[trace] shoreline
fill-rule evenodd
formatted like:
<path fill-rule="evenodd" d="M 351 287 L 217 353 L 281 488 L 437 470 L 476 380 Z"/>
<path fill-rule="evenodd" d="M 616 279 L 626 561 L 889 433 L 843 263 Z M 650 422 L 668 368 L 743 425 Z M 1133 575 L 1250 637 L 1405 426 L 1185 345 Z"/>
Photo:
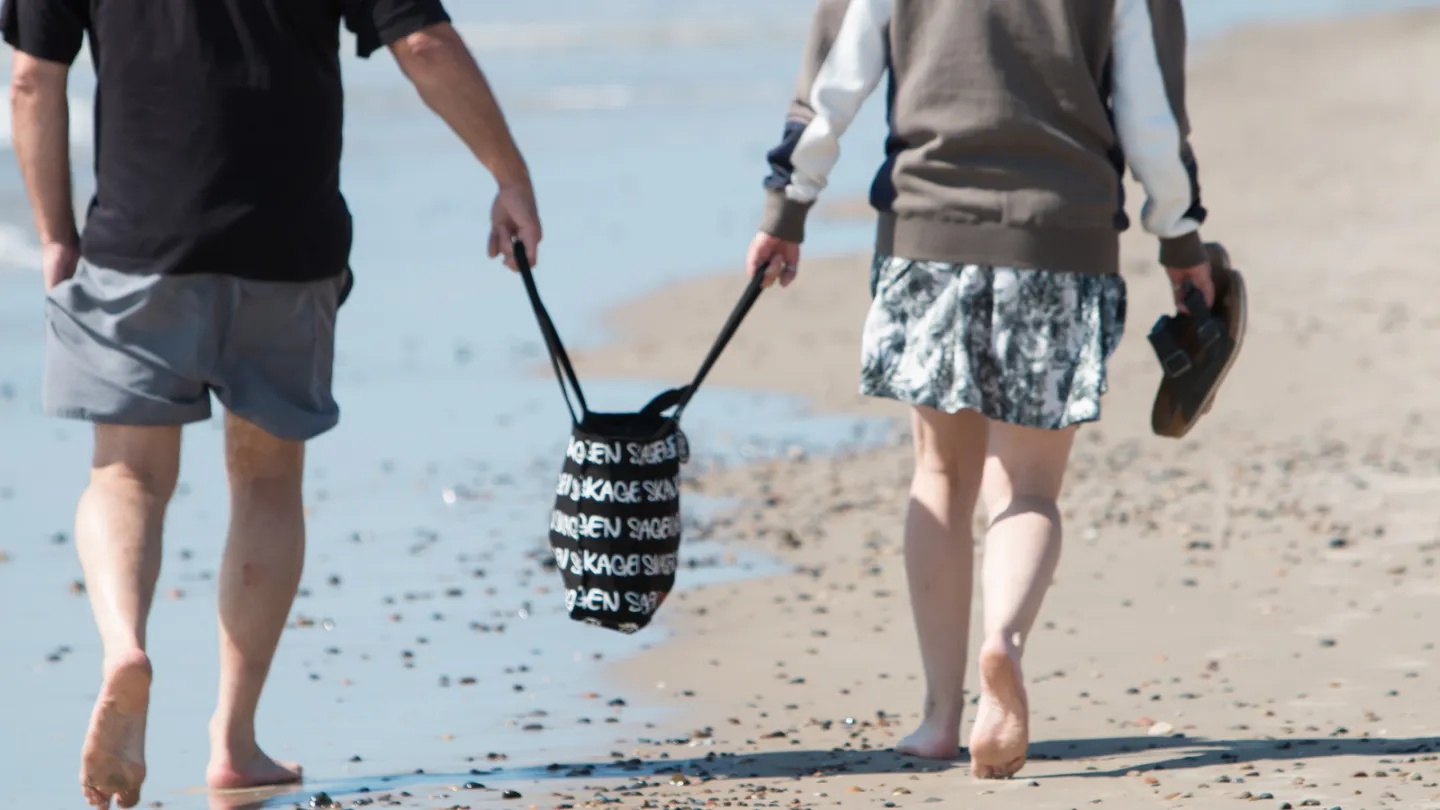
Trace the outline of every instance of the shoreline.
<path fill-rule="evenodd" d="M 894 805 L 1003 806 L 1022 790 L 1027 806 L 1202 806 L 1223 796 L 1349 807 L 1440 801 L 1438 700 L 1415 692 L 1435 658 L 1417 618 L 1440 607 L 1427 515 L 1428 493 L 1440 492 L 1440 440 L 1425 415 L 1440 363 L 1423 350 L 1440 326 L 1440 305 L 1411 294 L 1440 199 L 1412 178 L 1440 174 L 1425 145 L 1440 125 L 1440 103 L 1413 93 L 1440 63 L 1440 11 L 1413 11 L 1358 18 L 1255 26 L 1197 52 L 1189 93 L 1211 220 L 1204 235 L 1227 244 L 1251 286 L 1255 312 L 1245 352 L 1212 414 L 1182 443 L 1149 436 L 1147 411 L 1159 378 L 1143 332 L 1170 302 L 1148 238 L 1133 230 L 1124 237 L 1130 332 L 1114 358 L 1103 422 L 1081 432 L 1062 504 L 1070 545 L 1026 665 L 1035 714 L 1031 765 L 1010 783 L 974 784 L 953 767 L 905 761 L 885 751 L 913 727 L 921 699 L 898 541 L 910 453 L 904 444 L 832 458 L 772 461 L 700 477 L 702 490 L 742 499 L 720 528 L 787 561 L 798 572 L 693 592 L 667 607 L 672 640 L 611 666 L 612 681 L 671 710 L 665 724 L 728 755 L 685 765 L 694 785 L 656 785 L 643 794 L 657 803 L 696 795 L 696 785 L 711 784 L 725 800 L 804 797 L 818 807 Z M 796 287 L 767 293 L 711 377 L 717 385 L 803 394 L 816 412 L 904 418 L 903 407 L 853 395 L 868 256 L 806 258 Z M 578 354 L 581 374 L 680 380 L 744 278 L 732 272 L 673 285 L 607 314 L 612 344 Z M 1386 154 L 1346 161 L 1355 146 L 1388 133 Z M 1345 48 L 1346 67 L 1324 56 Z"/>
<path fill-rule="evenodd" d="M 679 593 L 661 613 L 651 648 L 604 666 L 594 732 L 624 731 L 615 758 L 640 765 L 517 766 L 491 787 L 515 785 L 525 798 L 499 806 L 586 806 L 585 781 L 630 805 L 699 799 L 793 806 L 1004 806 L 1018 790 L 1029 807 L 1150 806 L 1174 793 L 1181 807 L 1250 791 L 1294 802 L 1324 794 L 1328 806 L 1370 806 L 1389 790 L 1407 807 L 1440 795 L 1430 754 L 1435 706 L 1425 623 L 1436 597 L 1426 508 L 1440 488 L 1439 453 L 1424 418 L 1440 362 L 1424 355 L 1440 322 L 1440 307 L 1423 297 L 1437 198 L 1419 178 L 1440 175 L 1421 135 L 1440 129 L 1440 115 L 1424 77 L 1440 64 L 1412 41 L 1440 45 L 1435 12 L 1262 25 L 1230 42 L 1198 48 L 1192 104 L 1214 224 L 1206 236 L 1226 240 L 1259 296 L 1247 351 L 1213 414 L 1187 443 L 1163 444 L 1145 428 L 1157 373 L 1142 334 L 1168 299 L 1147 238 L 1125 237 L 1132 310 L 1101 425 L 1083 433 L 1064 503 L 1071 541 L 1028 668 L 1038 717 L 1033 765 L 1011 784 L 970 786 L 962 769 L 906 762 L 883 752 L 915 721 L 918 663 L 908 630 L 897 534 L 909 469 L 902 407 L 853 394 L 869 257 L 808 258 L 798 287 L 767 294 L 710 381 L 707 391 L 805 396 L 812 413 L 886 419 L 901 426 L 883 447 L 701 470 L 685 493 L 732 499 L 714 529 L 726 543 L 782 560 L 788 572 Z M 745 279 L 733 272 L 678 283 L 626 304 L 607 317 L 609 344 L 576 354 L 586 378 L 680 380 L 692 373 Z M 461 742 L 440 745 L 414 732 L 435 730 L 434 703 L 397 736 L 364 741 L 365 768 L 409 762 L 447 771 L 460 767 L 455 751 L 506 750 L 512 732 L 471 722 Z M 497 795 L 435 789 L 430 778 L 464 782 L 463 770 L 398 776 L 416 807 L 488 806 Z M 565 726 L 579 695 L 534 700 L 537 688 L 504 714 L 561 706 L 543 736 L 521 736 L 538 756 L 569 756 Z M 426 650 L 424 677 L 478 673 L 516 662 L 489 650 L 460 657 Z M 472 473 L 420 471 L 425 455 L 409 436 L 404 473 L 429 486 L 457 484 Z M 293 676 L 328 658 L 317 631 L 277 670 Z M 373 647 L 428 645 L 403 624 Z M 1304 165 L 1270 171 L 1289 156 L 1270 127 L 1285 133 Z M 364 572 L 320 557 L 314 562 L 356 583 Z M 1303 760 L 1330 779 L 1290 785 Z M 341 763 L 359 740 L 341 732 L 330 744 Z M 405 681 L 372 674 L 373 701 Z M 1357 282 L 1356 254 L 1388 275 Z M 478 512 L 444 534 L 468 544 Z M 1353 77 L 1330 64 L 1338 51 L 1361 64 Z M 353 627 L 391 612 L 365 602 Z M 377 785 L 379 777 L 334 776 L 337 786 Z M 1374 606 L 1400 617 L 1392 630 L 1375 626 Z M 401 549 L 414 539 L 397 523 L 386 538 Z M 328 682 L 357 665 L 319 665 Z M 377 591 L 409 602 L 411 594 L 388 584 Z M 601 707 L 613 696 L 630 701 L 624 712 Z M 570 647 L 545 640 L 546 651 L 563 659 Z M 493 677 L 491 693 L 509 689 L 510 675 Z M 424 620 L 426 592 L 406 615 Z M 354 521 L 333 522 L 335 539 L 348 534 Z M 1354 782 L 1358 770 L 1398 772 Z M 1211 134 L 1233 119 L 1245 132 Z M 604 714 L 619 714 L 624 725 L 600 726 Z M 555 395 L 549 379 L 534 386 L 541 396 Z M 1235 767 L 1257 761 L 1262 778 Z M 1301 413 L 1271 403 L 1308 402 Z M 1404 139 L 1386 138 L 1397 117 Z M 186 799 L 156 792 L 172 808 Z"/>

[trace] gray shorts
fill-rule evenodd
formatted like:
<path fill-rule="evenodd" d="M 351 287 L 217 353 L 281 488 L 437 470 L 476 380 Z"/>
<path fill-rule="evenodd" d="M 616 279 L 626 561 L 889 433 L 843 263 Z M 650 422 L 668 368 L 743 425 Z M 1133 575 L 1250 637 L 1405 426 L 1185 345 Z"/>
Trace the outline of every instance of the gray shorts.
<path fill-rule="evenodd" d="M 99 423 L 138 426 L 169 426 L 208 420 L 212 390 L 226 409 L 280 439 L 308 440 L 336 426 L 340 412 L 332 394 L 335 322 L 346 274 L 320 281 L 295 283 L 255 281 L 219 275 L 166 276 L 122 273 L 81 262 L 74 277 L 59 284 L 47 297 L 47 343 L 43 402 L 47 414 Z"/>

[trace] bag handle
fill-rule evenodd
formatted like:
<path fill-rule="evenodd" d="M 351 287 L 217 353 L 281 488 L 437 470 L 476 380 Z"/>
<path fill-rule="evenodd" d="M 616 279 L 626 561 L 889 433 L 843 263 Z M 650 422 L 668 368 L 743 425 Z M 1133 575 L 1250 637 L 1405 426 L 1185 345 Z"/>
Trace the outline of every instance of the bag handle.
<path fill-rule="evenodd" d="M 516 263 L 533 307 L 563 394 L 576 424 L 590 414 L 577 376 L 550 317 L 540 298 L 524 245 L 517 238 L 512 243 Z M 690 384 L 664 392 L 647 405 L 643 412 L 659 415 L 673 406 L 676 410 L 672 419 L 677 422 L 692 398 L 713 368 L 751 310 L 763 291 L 764 273 L 753 273 L 742 296 L 733 309 L 697 373 Z M 569 395 L 572 387 L 581 412 L 576 412 Z"/>
<path fill-rule="evenodd" d="M 682 386 L 665 391 L 653 398 L 640 412 L 643 416 L 661 417 L 667 411 L 678 406 L 686 396 L 688 387 Z"/>
<path fill-rule="evenodd" d="M 551 318 L 541 300 L 524 245 L 519 239 L 513 239 L 512 245 L 515 261 L 534 311 L 561 389 L 574 424 L 578 425 L 589 412 L 578 377 Z M 569 393 L 572 388 L 580 409 L 578 415 Z"/>
<path fill-rule="evenodd" d="M 763 291 L 764 272 L 756 272 L 751 275 L 751 279 L 742 296 L 733 309 L 696 375 L 690 384 L 671 393 L 678 393 L 679 398 L 674 418 L 678 422 L 681 415 L 712 369 L 729 343 L 736 333 Z"/>

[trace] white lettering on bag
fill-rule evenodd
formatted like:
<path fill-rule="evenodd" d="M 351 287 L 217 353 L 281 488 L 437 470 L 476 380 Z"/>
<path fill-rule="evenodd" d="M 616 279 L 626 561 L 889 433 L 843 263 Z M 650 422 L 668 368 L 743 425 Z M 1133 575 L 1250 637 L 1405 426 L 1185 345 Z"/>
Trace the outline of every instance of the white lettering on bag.
<path fill-rule="evenodd" d="M 643 482 L 647 502 L 653 503 L 675 501 L 679 496 L 679 490 L 675 481 L 668 479 L 653 481 L 647 481 Z"/>
<path fill-rule="evenodd" d="M 678 568 L 678 554 L 646 554 L 608 555 L 587 551 L 574 551 L 563 548 L 554 548 L 553 553 L 559 570 L 578 576 L 586 574 L 618 577 L 663 576 L 673 575 Z"/>
<path fill-rule="evenodd" d="M 593 516 L 582 513 L 572 516 L 557 510 L 552 513 L 550 529 L 552 531 L 568 538 L 578 540 L 583 538 L 618 539 L 622 536 L 622 519 L 618 517 L 610 518 L 597 515 Z"/>
<path fill-rule="evenodd" d="M 556 489 L 557 496 L 567 497 L 572 500 L 579 500 L 579 484 L 577 479 L 569 472 L 560 474 Z"/>
<path fill-rule="evenodd" d="M 578 477 L 568 473 L 562 473 L 556 486 L 556 494 L 574 501 L 589 500 L 601 503 L 617 503 L 626 504 L 668 502 L 677 499 L 679 495 L 678 485 L 672 480 L 644 481 L 612 481 L 602 478 Z"/>
<path fill-rule="evenodd" d="M 627 524 L 630 540 L 666 540 L 679 537 L 681 532 L 681 521 L 679 517 L 659 517 L 655 518 L 628 518 Z"/>
<path fill-rule="evenodd" d="M 622 595 L 618 592 L 607 591 L 600 589 L 581 589 L 566 590 L 566 601 L 567 611 L 578 609 L 594 612 L 620 612 Z"/>
<path fill-rule="evenodd" d="M 678 567 L 678 553 L 657 555 L 651 554 L 642 555 L 642 565 L 644 574 L 648 576 L 664 576 L 673 575 Z"/>
<path fill-rule="evenodd" d="M 567 457 L 577 464 L 613 465 L 623 462 L 622 447 L 621 442 L 596 442 L 576 439 L 572 437 L 568 446 Z"/>
<path fill-rule="evenodd" d="M 659 464 L 679 458 L 680 453 L 676 437 L 672 435 L 665 439 L 643 444 L 639 443 L 628 443 L 626 447 L 630 463 L 641 466 L 649 466 Z"/>
<path fill-rule="evenodd" d="M 625 599 L 629 612 L 647 615 L 652 614 L 657 610 L 665 595 L 663 592 L 650 592 L 648 593 L 625 593 Z"/>
<path fill-rule="evenodd" d="M 611 502 L 628 504 L 640 502 L 640 482 L 617 482 L 604 479 L 585 478 L 581 485 L 581 499 L 591 500 L 602 503 Z"/>

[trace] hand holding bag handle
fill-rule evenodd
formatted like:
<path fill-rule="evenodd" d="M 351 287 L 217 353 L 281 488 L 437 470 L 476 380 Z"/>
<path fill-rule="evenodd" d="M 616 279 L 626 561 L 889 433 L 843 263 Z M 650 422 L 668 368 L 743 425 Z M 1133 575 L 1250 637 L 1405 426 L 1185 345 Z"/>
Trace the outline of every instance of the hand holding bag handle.
<path fill-rule="evenodd" d="M 512 247 L 517 266 L 544 338 L 550 358 L 574 424 L 579 425 L 589 413 L 588 407 L 577 375 L 552 321 L 540 298 L 524 244 L 518 239 L 512 239 Z M 581 410 L 577 413 L 570 394 L 571 387 Z"/>

